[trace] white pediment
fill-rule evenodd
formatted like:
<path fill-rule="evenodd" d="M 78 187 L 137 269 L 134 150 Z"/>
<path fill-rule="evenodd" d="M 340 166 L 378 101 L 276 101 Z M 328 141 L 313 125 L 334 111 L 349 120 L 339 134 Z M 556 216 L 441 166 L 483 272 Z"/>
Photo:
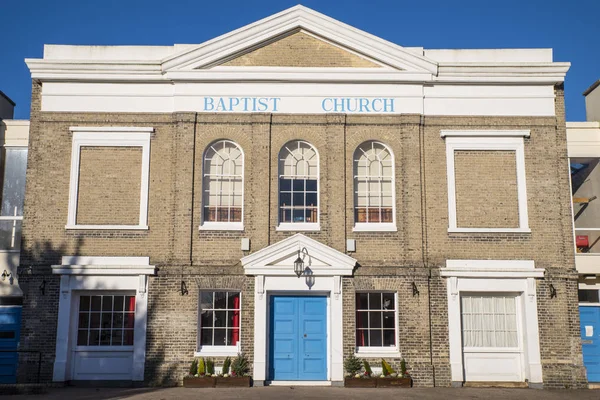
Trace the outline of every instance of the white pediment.
<path fill-rule="evenodd" d="M 189 47 L 162 60 L 162 67 L 164 72 L 204 70 L 214 67 L 262 46 L 288 34 L 301 29 L 341 48 L 393 70 L 408 72 L 425 73 L 437 75 L 438 63 L 414 51 L 379 38 L 303 6 L 298 5 L 198 45 Z"/>
<path fill-rule="evenodd" d="M 277 243 L 273 244 L 241 259 L 242 265 L 246 275 L 289 276 L 295 275 L 293 266 L 294 262 L 299 256 L 303 259 L 305 267 L 309 269 L 311 275 L 318 276 L 352 276 L 357 261 L 349 256 L 302 234 L 298 233 Z"/>

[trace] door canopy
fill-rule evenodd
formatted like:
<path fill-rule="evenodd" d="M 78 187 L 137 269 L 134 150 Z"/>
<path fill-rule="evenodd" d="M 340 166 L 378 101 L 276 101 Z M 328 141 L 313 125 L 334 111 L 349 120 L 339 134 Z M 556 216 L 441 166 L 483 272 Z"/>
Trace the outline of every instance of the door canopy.
<path fill-rule="evenodd" d="M 307 273 L 314 276 L 352 276 L 356 263 L 355 259 L 341 252 L 299 233 L 240 259 L 246 275 L 287 276 L 295 276 L 294 263 L 300 258 Z"/>

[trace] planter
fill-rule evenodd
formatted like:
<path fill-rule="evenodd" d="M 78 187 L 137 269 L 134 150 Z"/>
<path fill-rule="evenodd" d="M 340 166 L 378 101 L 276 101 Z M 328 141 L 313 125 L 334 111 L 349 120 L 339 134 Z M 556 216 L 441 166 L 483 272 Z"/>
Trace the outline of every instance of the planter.
<path fill-rule="evenodd" d="M 251 377 L 247 376 L 241 377 L 216 377 L 216 387 L 251 387 Z"/>
<path fill-rule="evenodd" d="M 211 388 L 215 387 L 216 381 L 217 378 L 211 377 L 183 377 L 183 386 L 189 388 Z"/>
<path fill-rule="evenodd" d="M 346 377 L 344 380 L 344 386 L 346 387 L 361 388 L 373 388 L 377 386 L 377 379 L 373 378 L 362 378 Z"/>
<path fill-rule="evenodd" d="M 412 378 L 376 378 L 377 383 L 377 387 L 386 388 L 396 387 L 405 388 L 410 388 L 412 385 Z"/>

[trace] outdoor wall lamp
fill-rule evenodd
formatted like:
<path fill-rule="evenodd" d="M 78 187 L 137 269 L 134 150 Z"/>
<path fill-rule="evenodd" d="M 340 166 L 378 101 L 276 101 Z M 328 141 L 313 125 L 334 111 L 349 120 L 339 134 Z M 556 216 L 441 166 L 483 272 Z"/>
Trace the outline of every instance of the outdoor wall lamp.
<path fill-rule="evenodd" d="M 10 278 L 12 277 L 12 273 L 7 271 L 8 270 L 4 270 L 2 274 L 1 273 L 2 281 L 4 281 L 7 279 L 5 278 Z"/>
<path fill-rule="evenodd" d="M 294 262 L 294 271 L 298 278 L 299 278 L 304 274 L 305 270 L 304 262 L 302 257 L 300 256 L 302 251 L 303 254 L 307 254 L 306 248 L 303 248 L 298 250 L 298 256 L 296 260 Z"/>
<path fill-rule="evenodd" d="M 549 287 L 550 293 L 550 297 L 551 299 L 557 297 L 557 292 L 553 284 L 550 284 Z"/>

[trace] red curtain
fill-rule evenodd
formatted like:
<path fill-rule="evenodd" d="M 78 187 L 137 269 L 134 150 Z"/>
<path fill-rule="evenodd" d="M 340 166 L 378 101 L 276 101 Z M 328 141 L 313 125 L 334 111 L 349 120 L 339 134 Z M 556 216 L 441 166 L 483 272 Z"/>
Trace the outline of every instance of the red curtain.
<path fill-rule="evenodd" d="M 128 311 L 134 312 L 135 310 L 135 296 L 127 296 L 126 299 L 125 309 Z M 134 327 L 134 318 L 127 318 L 127 323 L 125 327 L 127 329 L 133 329 Z M 134 313 L 133 316 L 135 315 Z"/>
<path fill-rule="evenodd" d="M 360 297 L 358 294 L 356 297 L 356 321 L 357 329 L 356 333 L 357 341 L 357 346 L 365 346 L 365 344 L 364 331 L 357 328 L 362 327 L 362 321 L 363 313 L 358 312 L 358 310 L 362 308 L 360 302 Z"/>
<path fill-rule="evenodd" d="M 233 307 L 235 311 L 233 313 L 233 328 L 232 332 L 231 345 L 237 345 L 237 344 L 239 340 L 239 331 L 240 317 L 239 313 L 240 303 L 239 293 L 233 300 Z"/>

